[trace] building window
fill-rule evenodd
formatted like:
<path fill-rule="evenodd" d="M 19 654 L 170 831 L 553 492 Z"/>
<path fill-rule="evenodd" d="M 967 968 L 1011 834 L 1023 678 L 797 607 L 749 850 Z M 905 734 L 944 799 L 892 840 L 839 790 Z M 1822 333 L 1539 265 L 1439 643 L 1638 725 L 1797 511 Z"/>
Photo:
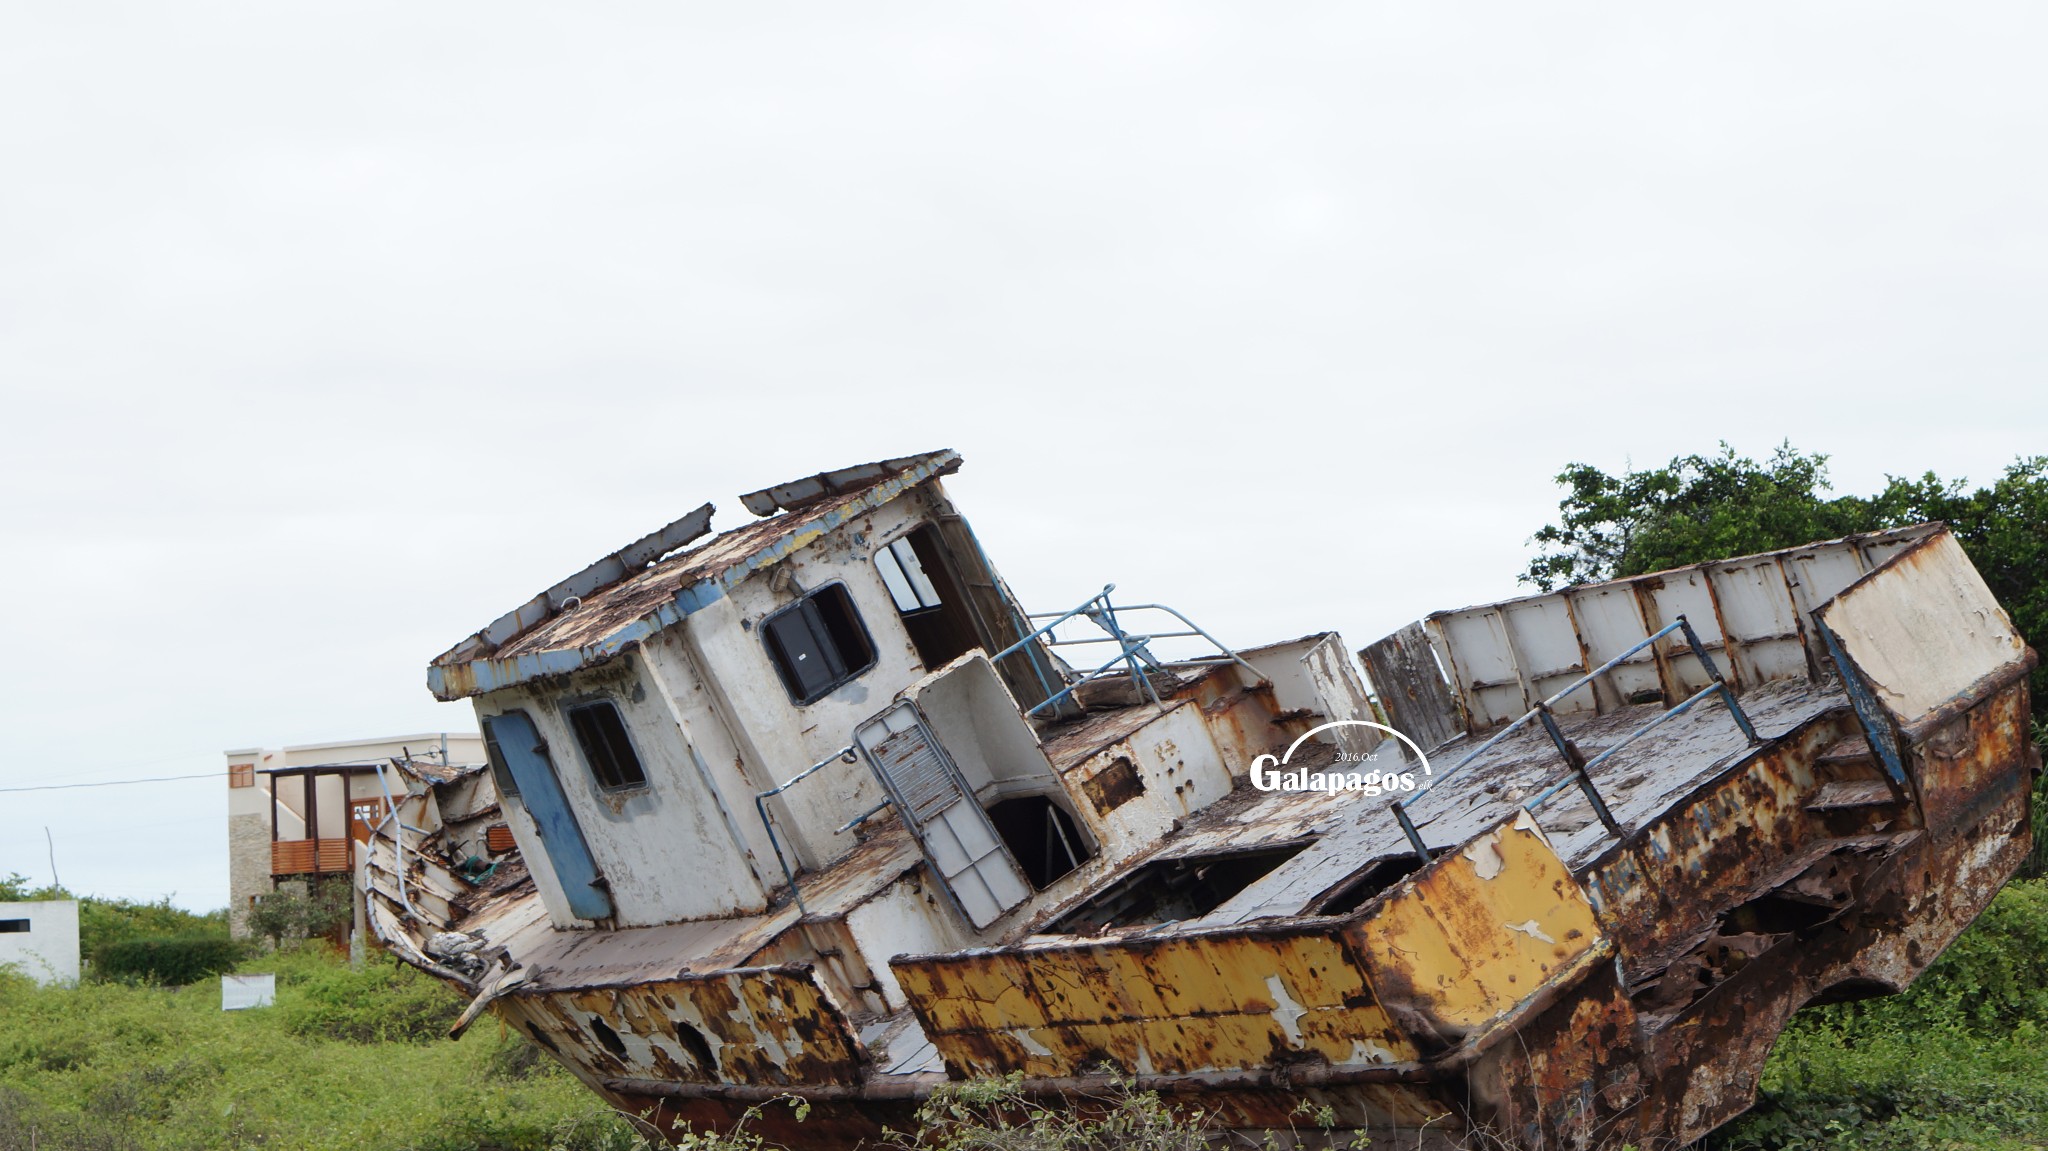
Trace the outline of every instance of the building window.
<path fill-rule="evenodd" d="M 27 919 L 0 919 L 0 934 L 13 933 L 28 933 L 31 929 L 31 921 Z"/>
<path fill-rule="evenodd" d="M 833 583 L 767 619 L 762 626 L 764 644 L 792 699 L 800 705 L 812 702 L 868 670 L 875 662 L 875 649 L 844 585 Z"/>
<path fill-rule="evenodd" d="M 910 538 L 906 536 L 891 543 L 875 554 L 876 566 L 899 612 L 906 616 L 939 609 L 943 604 L 940 596 L 919 560 Z"/>
<path fill-rule="evenodd" d="M 629 740 L 618 707 L 610 701 L 600 700 L 567 708 L 567 718 L 592 774 L 605 790 L 614 790 L 646 786 L 647 778 Z"/>
<path fill-rule="evenodd" d="M 252 762 L 240 764 L 230 764 L 228 768 L 228 783 L 230 788 L 244 788 L 254 786 L 254 778 L 255 766 Z"/>

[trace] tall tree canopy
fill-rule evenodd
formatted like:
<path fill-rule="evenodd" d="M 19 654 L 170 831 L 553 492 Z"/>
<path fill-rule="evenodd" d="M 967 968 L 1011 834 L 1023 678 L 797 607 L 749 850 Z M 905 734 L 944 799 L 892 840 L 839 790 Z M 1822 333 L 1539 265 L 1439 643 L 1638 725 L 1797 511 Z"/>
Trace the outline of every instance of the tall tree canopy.
<path fill-rule="evenodd" d="M 1661 468 L 1611 475 L 1590 464 L 1570 463 L 1556 480 L 1566 491 L 1558 522 L 1540 528 L 1531 541 L 1544 548 L 1520 578 L 1544 590 L 1581 582 L 1629 576 L 1698 562 L 1930 520 L 1945 520 L 2031 646 L 2041 651 L 2048 642 L 2048 455 L 2017 459 L 1991 486 L 1968 490 L 1964 480 L 1944 481 L 1930 471 L 1916 479 L 1890 475 L 1885 489 L 1873 496 L 1831 495 L 1824 453 L 1801 453 L 1787 441 L 1762 462 L 1740 455 L 1724 441 L 1717 454 L 1680 456 Z M 2048 668 L 2035 672 L 2033 691 L 2036 718 L 2048 717 Z"/>

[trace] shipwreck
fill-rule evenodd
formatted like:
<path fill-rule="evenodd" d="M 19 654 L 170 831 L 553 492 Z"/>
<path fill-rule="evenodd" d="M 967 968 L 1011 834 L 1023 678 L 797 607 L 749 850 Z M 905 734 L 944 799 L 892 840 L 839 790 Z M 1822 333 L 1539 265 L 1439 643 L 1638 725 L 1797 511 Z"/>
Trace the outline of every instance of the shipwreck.
<path fill-rule="evenodd" d="M 1292 1131 L 1302 1100 L 1375 1139 L 1449 1146 L 1480 1133 L 1526 1148 L 1691 1142 L 1751 1106 L 1764 1054 L 1799 1007 L 1902 990 L 1977 916 L 2030 850 L 2029 650 L 1947 529 L 1925 524 L 1434 614 L 1354 653 L 1336 633 L 1232 649 L 1178 611 L 1106 588 L 1069 609 L 1034 611 L 1011 593 L 942 486 L 961 458 L 946 450 L 823 473 L 740 497 L 753 521 L 713 535 L 708 504 L 546 590 L 431 662 L 433 694 L 473 702 L 488 743 L 488 769 L 416 771 L 361 864 L 367 926 L 386 947 L 474 997 L 456 1032 L 488 1012 L 518 1030 L 612 1104 L 661 1128 L 729 1129 L 750 1106 L 790 1093 L 811 1102 L 806 1120 L 769 1107 L 753 1129 L 802 1147 L 849 1146 L 895 1125 L 947 1080 L 1017 1074 L 1026 1092 L 1086 1101 L 1114 1080 L 1200 1106 L 1233 1131 Z M 1353 773 L 1387 785 L 1290 791 L 1273 781 Z"/>

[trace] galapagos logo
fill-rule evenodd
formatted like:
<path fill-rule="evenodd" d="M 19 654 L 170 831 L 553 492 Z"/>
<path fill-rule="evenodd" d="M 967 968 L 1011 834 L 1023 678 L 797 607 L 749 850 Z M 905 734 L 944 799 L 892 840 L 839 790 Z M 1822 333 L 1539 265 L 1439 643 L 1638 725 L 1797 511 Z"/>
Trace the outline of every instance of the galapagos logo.
<path fill-rule="evenodd" d="M 1320 732 L 1348 726 L 1372 729 L 1397 739 L 1413 752 L 1424 777 L 1432 774 L 1427 758 L 1422 749 L 1406 736 L 1390 727 L 1369 721 L 1341 720 L 1317 726 L 1299 737 L 1280 756 L 1261 754 L 1252 761 L 1250 777 L 1254 787 L 1263 791 L 1320 792 L 1333 795 L 1344 792 L 1355 792 L 1370 796 L 1412 793 L 1420 785 L 1415 772 L 1396 770 L 1342 771 L 1335 767 L 1287 771 L 1292 756 L 1301 745 Z M 1338 752 L 1339 763 L 1371 763 L 1378 759 L 1376 750 L 1360 754 Z"/>

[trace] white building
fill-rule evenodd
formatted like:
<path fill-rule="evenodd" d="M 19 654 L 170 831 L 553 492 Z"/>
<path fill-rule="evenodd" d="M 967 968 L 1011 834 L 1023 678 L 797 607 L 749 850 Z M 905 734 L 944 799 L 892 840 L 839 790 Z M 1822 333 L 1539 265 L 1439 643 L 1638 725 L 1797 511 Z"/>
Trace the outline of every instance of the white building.
<path fill-rule="evenodd" d="M 0 903 L 0 968 L 11 968 L 43 984 L 75 984 L 80 977 L 79 904 L 72 900 Z"/>
<path fill-rule="evenodd" d="M 275 748 L 248 748 L 227 751 L 228 817 L 231 928 L 237 936 L 247 935 L 246 916 L 258 898 L 276 889 L 278 881 L 352 875 L 363 843 L 386 812 L 386 787 L 394 798 L 403 798 L 408 783 L 390 770 L 392 763 L 409 761 L 424 768 L 481 765 L 486 760 L 480 735 L 445 731 Z"/>

